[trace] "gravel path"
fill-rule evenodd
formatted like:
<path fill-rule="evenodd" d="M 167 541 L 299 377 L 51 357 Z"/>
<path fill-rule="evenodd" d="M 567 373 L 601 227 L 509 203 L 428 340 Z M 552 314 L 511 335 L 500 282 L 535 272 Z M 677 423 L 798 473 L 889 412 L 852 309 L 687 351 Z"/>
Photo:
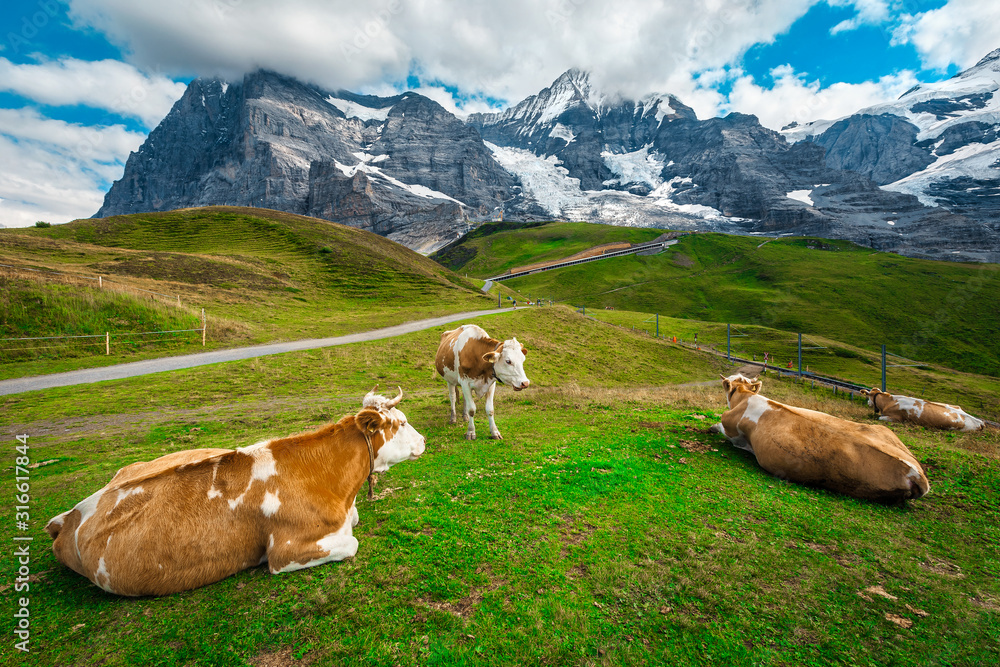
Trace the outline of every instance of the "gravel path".
<path fill-rule="evenodd" d="M 492 309 L 452 314 L 435 318 L 414 321 L 386 328 L 331 338 L 311 339 L 282 343 L 277 343 L 148 360 L 110 366 L 0 381 L 0 396 L 57 387 L 120 379 L 217 363 L 240 360 L 294 351 L 306 350 L 383 339 L 423 330 L 458 321 L 481 316 L 507 312 L 512 309 Z"/>

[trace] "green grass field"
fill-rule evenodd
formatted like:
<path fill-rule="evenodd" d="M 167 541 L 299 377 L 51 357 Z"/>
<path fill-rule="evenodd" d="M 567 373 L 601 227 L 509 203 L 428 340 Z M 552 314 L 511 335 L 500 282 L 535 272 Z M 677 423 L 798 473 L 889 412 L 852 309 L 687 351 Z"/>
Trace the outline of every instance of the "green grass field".
<path fill-rule="evenodd" d="M 207 348 L 341 335 L 449 313 L 489 308 L 497 303 L 497 286 L 489 296 L 479 292 L 482 281 L 466 279 L 411 251 L 374 234 L 317 219 L 260 209 L 212 207 L 71 222 L 46 229 L 12 229 L 0 231 L 0 264 L 106 278 L 108 284 L 141 289 L 171 296 L 155 299 L 134 290 L 97 289 L 95 281 L 66 280 L 37 272 L 8 270 L 0 279 L 0 338 L 94 334 L 139 332 L 199 327 L 202 307 L 208 318 Z M 54 341 L 44 348 L 38 343 L 11 343 L 0 355 L 0 379 L 202 350 L 200 335 L 187 334 L 164 342 L 161 337 L 146 338 L 143 345 L 112 345 L 112 355 L 105 356 L 102 342 L 97 356 L 80 341 Z M 173 295 L 181 297 L 179 309 Z"/>
<path fill-rule="evenodd" d="M 746 454 L 706 431 L 726 407 L 717 375 L 730 369 L 719 359 L 558 308 L 522 309 L 478 320 L 496 337 L 516 336 L 529 350 L 526 367 L 533 386 L 521 393 L 498 389 L 497 422 L 506 440 L 465 442 L 463 425 L 448 425 L 444 385 L 432 367 L 439 331 L 426 331 L 396 339 L 263 358 L 126 380 L 0 397 L 13 461 L 16 432 L 28 434 L 32 461 L 45 464 L 31 471 L 31 655 L 15 654 L 11 638 L 0 647 L 0 663 L 50 665 L 526 665 L 531 664 L 982 665 L 1000 662 L 1000 434 L 950 434 L 892 426 L 929 472 L 931 493 L 897 507 L 865 502 L 772 479 Z M 376 382 L 389 391 L 399 384 L 407 395 L 400 407 L 428 441 L 425 455 L 381 475 L 375 502 L 359 497 L 358 554 L 354 559 L 275 577 L 259 566 L 205 588 L 161 598 L 123 599 L 107 594 L 54 561 L 43 524 L 105 484 L 120 466 L 184 448 L 238 446 L 310 428 L 359 410 L 361 396 Z M 871 420 L 866 406 L 784 380 L 765 378 L 765 395 L 862 422 Z M 17 570 L 12 549 L 4 549 L 0 561 L 5 573 Z M 12 577 L 0 592 L 13 609 Z M 7 505 L 2 520 L 13 525 L 13 507 Z"/>
<path fill-rule="evenodd" d="M 768 239 L 696 233 L 682 238 L 677 245 L 656 256 L 626 256 L 536 274 L 503 282 L 524 297 L 550 299 L 595 311 L 607 307 L 701 321 L 761 326 L 797 333 L 812 334 L 876 352 L 885 343 L 891 352 L 920 361 L 939 363 L 962 371 L 1000 376 L 1000 346 L 994 333 L 1000 330 L 1000 312 L 995 306 L 1000 289 L 1000 267 L 919 260 L 875 251 L 846 242 L 796 237 L 763 243 Z M 575 223 L 552 223 L 518 231 L 504 230 L 491 234 L 489 224 L 479 229 L 477 236 L 450 248 L 451 254 L 472 259 L 447 264 L 452 269 L 482 278 L 531 261 L 556 259 L 605 242 L 651 240 L 663 230 L 642 230 Z M 538 249 L 536 257 L 528 257 L 534 244 Z"/>

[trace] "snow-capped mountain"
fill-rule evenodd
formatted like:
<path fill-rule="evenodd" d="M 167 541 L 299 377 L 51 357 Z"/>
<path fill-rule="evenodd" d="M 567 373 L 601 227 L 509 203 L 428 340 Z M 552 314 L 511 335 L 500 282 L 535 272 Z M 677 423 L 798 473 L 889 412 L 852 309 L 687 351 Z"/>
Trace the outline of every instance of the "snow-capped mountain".
<path fill-rule="evenodd" d="M 824 147 L 828 166 L 840 169 L 850 169 L 871 177 L 887 190 L 914 195 L 924 204 L 964 215 L 1000 231 L 1000 52 L 997 48 L 973 67 L 945 81 L 918 85 L 893 102 L 863 109 L 848 118 L 785 128 L 782 133 L 791 141 L 808 140 Z"/>
<path fill-rule="evenodd" d="M 547 88 L 501 113 L 472 115 L 467 121 L 479 129 L 498 162 L 520 179 L 525 199 L 534 201 L 550 216 L 619 224 L 720 230 L 736 233 L 795 233 L 847 238 L 869 246 L 915 255 L 995 261 L 1000 258 L 1000 243 L 988 226 L 925 204 L 904 190 L 896 192 L 880 190 L 870 175 L 826 162 L 826 150 L 815 142 L 787 142 L 786 137 L 761 126 L 755 117 L 734 113 L 726 117 L 699 120 L 692 110 L 671 94 L 656 94 L 633 100 L 600 94 L 585 71 L 569 70 Z M 927 165 L 920 153 L 907 156 L 910 173 Z M 904 125 L 882 132 L 887 136 L 911 131 Z"/>
<path fill-rule="evenodd" d="M 113 183 L 97 216 L 217 204 L 265 207 L 324 218 L 375 231 L 423 252 L 430 252 L 468 230 L 468 220 L 487 216 L 516 189 L 516 180 L 497 164 L 476 131 L 427 98 L 412 92 L 386 98 L 325 91 L 270 72 L 256 72 L 233 84 L 214 79 L 196 79 L 138 151 L 129 156 L 122 179 Z"/>
<path fill-rule="evenodd" d="M 123 177 L 110 188 L 98 216 L 218 204 L 266 207 L 323 218 L 375 231 L 426 254 L 468 231 L 470 221 L 490 219 L 502 210 L 508 219 L 573 219 L 612 224 L 764 234 L 806 234 L 849 239 L 880 250 L 945 259 L 1000 261 L 1000 243 L 989 197 L 996 184 L 984 176 L 995 170 L 997 53 L 973 69 L 937 87 L 919 87 L 877 113 L 777 132 L 762 127 L 755 117 L 741 114 L 702 120 L 672 94 L 651 94 L 635 100 L 600 93 L 586 73 L 571 69 L 545 89 L 500 113 L 474 115 L 463 122 L 429 98 L 410 92 L 387 98 L 328 91 L 270 72 L 255 72 L 234 83 L 198 78 L 127 163 Z"/>

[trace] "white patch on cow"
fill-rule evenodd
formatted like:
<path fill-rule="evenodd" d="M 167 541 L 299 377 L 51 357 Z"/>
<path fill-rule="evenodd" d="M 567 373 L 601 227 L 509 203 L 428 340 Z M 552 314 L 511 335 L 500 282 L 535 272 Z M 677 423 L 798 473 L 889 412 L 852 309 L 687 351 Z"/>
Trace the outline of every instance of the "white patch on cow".
<path fill-rule="evenodd" d="M 770 411 L 769 400 L 759 395 L 755 394 L 748 399 L 741 420 L 745 419 L 756 425 L 761 417 L 765 412 Z"/>
<path fill-rule="evenodd" d="M 338 530 L 326 535 L 315 543 L 321 550 L 325 551 L 327 555 L 313 559 L 305 563 L 291 562 L 277 572 L 284 573 L 300 570 L 329 562 L 343 560 L 354 556 L 357 552 L 358 542 L 352 535 L 352 526 L 350 520 L 346 520 Z"/>
<path fill-rule="evenodd" d="M 985 422 L 973 416 L 967 414 L 963 412 L 964 415 L 962 431 L 977 431 L 985 428 Z"/>
<path fill-rule="evenodd" d="M 910 469 L 906 476 L 909 479 L 918 479 L 922 477 L 922 472 L 916 467 L 911 463 L 907 461 L 903 461 Z"/>
<path fill-rule="evenodd" d="M 57 527 L 57 528 L 62 526 L 64 522 L 66 514 L 69 512 L 65 512 L 53 518 L 47 523 L 47 526 Z"/>
<path fill-rule="evenodd" d="M 114 592 L 110 586 L 110 576 L 103 556 L 99 559 L 98 568 L 94 576 L 94 582 L 101 588 L 107 592 L 114 593 Z"/>
<path fill-rule="evenodd" d="M 251 475 L 246 488 L 237 498 L 228 501 L 231 510 L 235 510 L 243 501 L 255 481 L 266 481 L 276 474 L 276 462 L 268 445 L 270 441 L 261 441 L 249 447 L 236 449 L 236 451 L 251 457 L 252 463 Z M 208 492 L 211 498 L 214 488 Z"/>
<path fill-rule="evenodd" d="M 119 489 L 117 498 L 112 510 L 116 507 L 125 499 L 131 495 L 137 495 L 144 492 L 143 486 L 138 486 L 126 491 L 120 490 Z M 111 510 L 107 513 L 110 514 Z"/>
<path fill-rule="evenodd" d="M 384 472 L 397 463 L 407 460 L 415 460 L 425 452 L 425 438 L 408 423 L 404 414 L 396 408 L 392 408 L 388 413 L 388 417 L 400 425 L 391 438 L 387 439 L 376 455 L 374 465 L 374 472 Z"/>
<path fill-rule="evenodd" d="M 526 357 L 522 350 L 522 346 L 515 338 L 503 342 L 499 357 L 494 365 L 494 373 L 501 382 L 515 388 L 520 389 L 528 386 L 530 382 L 526 376 L 523 366 Z"/>
<path fill-rule="evenodd" d="M 918 419 L 920 418 L 924 410 L 926 403 L 924 400 L 905 396 L 894 396 L 899 408 L 913 418 Z"/>
<path fill-rule="evenodd" d="M 261 506 L 261 510 L 266 517 L 271 517 L 277 512 L 280 507 L 281 503 L 278 496 L 278 492 L 276 489 L 273 494 L 270 492 L 266 492 Z"/>
<path fill-rule="evenodd" d="M 86 522 L 95 512 L 105 489 L 101 489 L 77 504 L 74 508 L 80 512 L 81 516 L 80 520 L 74 535 L 74 540 L 76 547 L 77 556 L 82 562 L 82 558 L 79 547 L 79 534 L 80 530 Z"/>
<path fill-rule="evenodd" d="M 460 374 L 461 369 L 460 358 L 460 353 L 471 339 L 480 339 L 489 338 L 488 334 L 482 328 L 477 325 L 463 325 L 460 334 L 453 342 L 452 347 L 454 355 L 453 366 L 456 374 Z"/>
<path fill-rule="evenodd" d="M 222 493 L 215 488 L 215 483 L 220 462 L 217 458 L 213 465 L 212 482 L 211 487 L 208 492 L 208 497 L 210 500 L 222 496 Z"/>
<path fill-rule="evenodd" d="M 276 463 L 270 448 L 266 447 L 261 447 L 254 452 L 254 461 L 251 474 L 251 485 L 253 480 L 265 481 L 276 474 Z"/>

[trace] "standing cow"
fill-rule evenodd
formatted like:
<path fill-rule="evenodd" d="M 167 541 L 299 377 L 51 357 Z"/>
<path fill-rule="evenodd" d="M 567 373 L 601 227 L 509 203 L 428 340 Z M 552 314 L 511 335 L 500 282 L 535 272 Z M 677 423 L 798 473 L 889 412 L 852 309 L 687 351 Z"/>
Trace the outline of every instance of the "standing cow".
<path fill-rule="evenodd" d="M 173 453 L 148 462 L 138 462 L 121 468 L 109 483 L 70 510 L 51 519 L 45 529 L 53 539 L 53 549 L 58 560 L 108 592 L 126 596 L 163 595 L 204 586 L 266 561 L 272 573 L 288 572 L 354 556 L 359 545 L 351 530 L 359 521 L 355 500 L 365 478 L 404 460 L 414 460 L 424 452 L 426 442 L 397 408 L 402 392 L 392 401 L 371 391 L 364 397 L 361 411 L 311 432 L 270 440 L 239 449 L 200 449 Z"/>
<path fill-rule="evenodd" d="M 884 426 L 860 424 L 815 411 L 785 405 L 759 395 L 762 382 L 736 374 L 722 380 L 729 409 L 711 430 L 723 434 L 735 446 L 753 453 L 761 467 L 775 476 L 797 482 L 816 485 L 859 498 L 890 501 L 921 497 L 929 491 L 929 483 L 918 461 L 893 432 Z"/>
<path fill-rule="evenodd" d="M 530 382 L 526 377 L 523 366 L 527 350 L 514 338 L 502 342 L 492 338 L 478 325 L 467 324 L 442 334 L 435 361 L 437 372 L 447 381 L 450 404 L 450 423 L 457 423 L 456 406 L 458 387 L 462 390 L 467 428 L 466 439 L 473 441 L 476 437 L 474 417 L 476 412 L 475 399 L 486 395 L 485 410 L 488 416 L 491 439 L 503 439 L 494 421 L 494 395 L 497 382 L 511 386 L 517 392 L 529 386 Z"/>
<path fill-rule="evenodd" d="M 864 392 L 868 397 L 868 403 L 880 416 L 880 420 L 898 422 L 908 421 L 923 426 L 948 430 L 977 431 L 985 429 L 985 422 L 966 413 L 961 407 L 899 395 L 894 395 L 873 387 L 870 391 Z"/>

